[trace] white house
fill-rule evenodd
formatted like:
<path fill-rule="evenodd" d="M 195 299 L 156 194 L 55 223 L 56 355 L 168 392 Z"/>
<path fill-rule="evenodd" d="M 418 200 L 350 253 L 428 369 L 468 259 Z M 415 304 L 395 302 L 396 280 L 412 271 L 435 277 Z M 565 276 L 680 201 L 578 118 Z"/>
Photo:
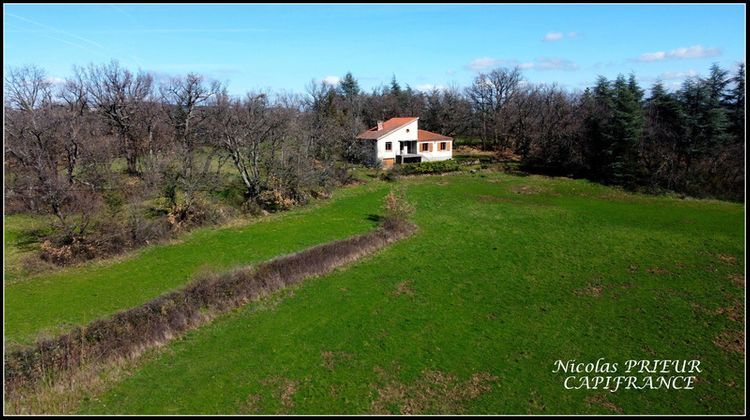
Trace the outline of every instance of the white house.
<path fill-rule="evenodd" d="M 386 169 L 397 163 L 407 163 L 427 161 L 434 161 L 452 159 L 452 138 L 418 128 L 418 117 L 396 117 L 383 122 L 378 122 L 377 126 L 359 134 L 356 139 L 372 142 L 372 152 Z"/>

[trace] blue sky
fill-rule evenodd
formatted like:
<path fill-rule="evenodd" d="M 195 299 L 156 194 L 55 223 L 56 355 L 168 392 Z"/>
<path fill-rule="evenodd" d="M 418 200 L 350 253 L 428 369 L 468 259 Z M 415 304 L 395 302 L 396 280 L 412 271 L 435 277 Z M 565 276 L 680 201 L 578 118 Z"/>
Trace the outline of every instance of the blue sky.
<path fill-rule="evenodd" d="M 645 86 L 660 78 L 669 86 L 677 86 L 687 75 L 704 74 L 713 62 L 732 69 L 745 60 L 745 5 L 302 5 L 4 5 L 4 66 L 35 64 L 44 68 L 52 79 L 68 77 L 73 66 L 117 60 L 128 68 L 152 71 L 160 77 L 197 72 L 228 83 L 231 93 L 257 89 L 302 93 L 312 79 L 333 81 L 350 70 L 366 90 L 389 81 L 394 73 L 401 84 L 421 89 L 452 84 L 467 86 L 478 72 L 498 66 L 519 65 L 530 82 L 556 82 L 569 89 L 580 89 L 591 84 L 598 74 L 613 79 L 617 74 L 634 72 Z"/>

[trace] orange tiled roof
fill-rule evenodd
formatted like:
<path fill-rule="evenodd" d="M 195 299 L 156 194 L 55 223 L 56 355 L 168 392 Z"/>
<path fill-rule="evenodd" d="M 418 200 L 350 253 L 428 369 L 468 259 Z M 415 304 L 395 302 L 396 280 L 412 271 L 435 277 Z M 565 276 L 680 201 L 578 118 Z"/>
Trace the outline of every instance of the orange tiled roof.
<path fill-rule="evenodd" d="M 388 120 L 383 123 L 383 129 L 379 131 L 377 126 L 370 129 L 361 133 L 356 137 L 359 139 L 377 139 L 407 124 L 412 122 L 418 118 L 415 117 L 396 117 Z"/>
<path fill-rule="evenodd" d="M 451 137 L 445 136 L 440 134 L 419 129 L 418 132 L 418 141 L 449 141 L 453 139 Z"/>

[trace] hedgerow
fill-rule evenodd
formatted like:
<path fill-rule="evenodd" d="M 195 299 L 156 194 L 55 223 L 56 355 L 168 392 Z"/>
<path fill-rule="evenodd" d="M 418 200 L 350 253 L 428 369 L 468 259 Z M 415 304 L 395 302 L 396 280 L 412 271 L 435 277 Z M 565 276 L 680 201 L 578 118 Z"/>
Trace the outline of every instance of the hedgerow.
<path fill-rule="evenodd" d="M 96 321 L 55 338 L 39 341 L 36 345 L 7 354 L 5 362 L 5 383 L 7 393 L 31 388 L 41 381 L 53 381 L 62 373 L 71 371 L 85 365 L 98 363 L 138 354 L 145 349 L 167 341 L 181 333 L 199 326 L 220 314 L 286 286 L 297 283 L 306 278 L 324 274 L 338 267 L 381 249 L 390 243 L 410 235 L 416 228 L 405 219 L 407 212 L 391 213 L 388 223 L 371 232 L 313 247 L 298 253 L 279 257 L 253 267 L 238 269 L 228 273 L 203 275 L 182 289 L 162 295 L 142 305 Z M 385 204 L 391 209 L 400 198 L 391 197 Z"/>
<path fill-rule="evenodd" d="M 461 166 L 456 160 L 446 160 L 442 161 L 423 162 L 399 165 L 397 170 L 399 174 L 403 175 L 424 174 L 433 174 L 449 172 L 461 170 Z"/>

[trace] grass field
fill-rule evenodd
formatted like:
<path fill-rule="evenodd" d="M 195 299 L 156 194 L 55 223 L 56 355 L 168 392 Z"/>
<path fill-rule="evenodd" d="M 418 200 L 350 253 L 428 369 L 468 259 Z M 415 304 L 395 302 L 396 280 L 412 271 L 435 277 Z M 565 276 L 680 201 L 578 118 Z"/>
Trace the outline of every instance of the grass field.
<path fill-rule="evenodd" d="M 24 264 L 23 259 L 37 250 L 39 236 L 49 231 L 48 217 L 34 217 L 22 214 L 6 215 L 4 221 L 4 256 L 5 262 L 4 279 L 5 283 L 11 283 L 17 280 L 22 279 L 32 274 L 28 268 Z"/>
<path fill-rule="evenodd" d="M 331 275 L 313 279 L 223 317 L 146 356 L 132 374 L 98 394 L 85 396 L 79 408 L 81 413 L 410 413 L 650 413 L 742 413 L 744 405 L 744 247 L 743 205 L 723 202 L 634 195 L 584 181 L 532 176 L 522 177 L 484 171 L 479 173 L 406 178 L 399 181 L 418 210 L 412 220 L 421 228 L 416 235 Z M 51 331 L 133 305 L 181 284 L 202 265 L 218 269 L 251 262 L 370 229 L 380 201 L 390 185 L 377 181 L 338 192 L 332 201 L 243 227 L 196 231 L 179 244 L 150 248 L 122 261 L 70 269 L 53 276 L 38 277 L 6 287 L 6 339 L 23 342 L 41 331 Z M 595 361 L 602 357 L 619 364 L 628 359 L 700 359 L 702 369 L 694 390 L 589 391 L 563 389 L 564 375 L 552 373 L 555 360 Z"/>
<path fill-rule="evenodd" d="M 377 223 L 369 216 L 378 209 L 385 189 L 374 187 L 339 190 L 330 202 L 321 202 L 297 211 L 273 215 L 239 227 L 198 229 L 185 235 L 176 243 L 150 247 L 123 257 L 91 263 L 7 284 L 5 288 L 5 339 L 8 344 L 28 344 L 41 334 L 54 334 L 105 315 L 140 304 L 167 291 L 183 285 L 198 271 L 227 269 L 234 266 L 245 265 L 268 259 L 280 254 L 294 252 L 316 244 L 342 238 L 371 229 Z M 21 226 L 6 228 L 6 233 L 18 231 L 29 222 L 24 218 L 14 216 L 7 221 Z M 6 248 L 14 248 L 14 236 L 6 237 Z"/>

